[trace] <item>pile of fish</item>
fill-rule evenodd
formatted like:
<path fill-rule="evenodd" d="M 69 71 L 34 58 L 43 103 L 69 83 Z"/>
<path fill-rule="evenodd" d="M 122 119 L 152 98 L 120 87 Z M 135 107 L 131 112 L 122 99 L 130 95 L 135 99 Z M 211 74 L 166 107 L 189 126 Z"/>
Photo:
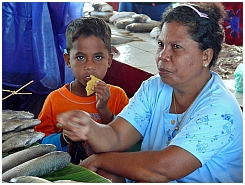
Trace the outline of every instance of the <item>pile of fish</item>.
<path fill-rule="evenodd" d="M 6 153 L 14 149 L 24 147 L 28 147 L 32 145 L 34 143 L 41 139 L 45 136 L 45 134 L 41 132 L 35 132 L 33 128 L 35 126 L 41 123 L 41 121 L 37 119 L 34 119 L 34 114 L 31 113 L 26 111 L 3 110 L 2 113 L 2 153 Z"/>
<path fill-rule="evenodd" d="M 89 12 L 89 15 L 92 16 L 98 17 L 106 21 L 107 22 L 108 22 L 110 17 L 114 14 L 113 11 L 114 11 L 113 7 L 106 3 L 93 3 L 92 6 L 94 9 L 93 11 Z"/>
<path fill-rule="evenodd" d="M 218 59 L 216 65 L 213 67 L 211 69 L 216 72 L 220 75 L 222 79 L 234 79 L 234 73 L 237 67 L 240 63 L 243 63 L 243 47 L 241 46 L 231 45 L 223 43 L 222 49 L 218 57 Z"/>
<path fill-rule="evenodd" d="M 116 28 L 121 29 L 126 29 L 127 31 L 134 32 L 141 32 L 139 33 L 146 32 L 151 32 L 153 28 L 157 27 L 159 26 L 159 22 L 151 19 L 150 17 L 144 14 L 137 14 L 134 12 L 118 12 L 116 13 L 110 17 L 109 22 L 115 25 Z"/>
<path fill-rule="evenodd" d="M 56 145 L 48 144 L 39 144 L 14 153 L 7 156 L 2 159 L 2 181 L 7 182 L 26 182 L 34 180 L 32 177 L 38 177 L 34 178 L 36 183 L 38 179 L 42 179 L 37 176 L 42 176 L 61 169 L 67 166 L 70 162 L 71 157 L 69 153 L 61 151 L 57 151 Z M 43 181 L 47 181 L 44 178 Z"/>
<path fill-rule="evenodd" d="M 121 29 L 126 29 L 127 31 L 134 32 L 150 32 L 154 27 L 158 27 L 159 26 L 159 22 L 151 19 L 148 15 L 144 14 L 138 14 L 134 12 L 117 12 L 113 10 L 113 7 L 106 3 L 94 3 L 96 4 L 92 4 L 92 6 L 94 10 L 89 12 L 89 16 L 92 16 L 101 18 L 107 22 L 114 24 L 116 28 Z"/>

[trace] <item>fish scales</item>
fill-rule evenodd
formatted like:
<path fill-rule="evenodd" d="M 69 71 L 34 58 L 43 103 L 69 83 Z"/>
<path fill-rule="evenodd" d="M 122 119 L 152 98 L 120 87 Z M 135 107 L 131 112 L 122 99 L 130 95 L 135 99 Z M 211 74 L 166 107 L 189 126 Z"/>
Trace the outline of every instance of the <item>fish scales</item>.
<path fill-rule="evenodd" d="M 21 164 L 9 170 L 2 174 L 2 179 L 3 181 L 7 181 L 9 182 L 12 178 L 20 176 L 42 176 L 66 167 L 70 162 L 71 157 L 69 153 L 61 151 L 54 151 L 28 161 Z"/>
<path fill-rule="evenodd" d="M 3 173 L 12 168 L 18 165 L 30 160 L 34 158 L 39 157 L 47 153 L 52 152 L 57 150 L 56 146 L 52 144 L 39 144 L 25 149 L 9 155 L 3 158 L 2 161 L 2 173 Z"/>
<path fill-rule="evenodd" d="M 21 126 L 19 127 L 18 127 L 17 131 L 23 130 L 24 129 L 33 127 L 39 125 L 41 122 L 41 120 L 37 119 L 25 119 L 25 120 Z"/>
<path fill-rule="evenodd" d="M 14 136 L 8 139 L 2 143 L 2 152 L 8 152 L 12 150 L 13 149 L 23 147 L 28 147 L 30 146 L 37 141 L 41 139 L 45 136 L 45 134 L 41 132 L 29 132 L 31 133 L 26 133 L 18 135 L 18 137 L 16 136 Z"/>
<path fill-rule="evenodd" d="M 4 121 L 2 124 L 2 133 L 6 133 L 12 131 L 13 131 L 19 127 L 23 124 L 22 121 L 21 121 L 18 119 L 9 119 L 11 120 Z"/>
<path fill-rule="evenodd" d="M 11 119 L 3 122 L 2 127 L 2 133 L 6 133 L 12 131 L 20 131 L 24 129 L 33 127 L 41 123 L 42 122 L 38 119 L 19 119 L 15 118 L 17 119 Z"/>
<path fill-rule="evenodd" d="M 11 137 L 26 133 L 35 132 L 34 129 L 25 129 L 27 130 L 17 131 L 13 131 L 5 133 L 2 134 L 2 141 L 4 141 L 10 138 Z"/>
<path fill-rule="evenodd" d="M 30 119 L 34 118 L 34 114 L 29 112 L 30 111 L 18 111 L 6 109 L 4 110 L 2 110 L 2 119 L 3 121 L 15 118 L 23 119 L 22 118 Z"/>

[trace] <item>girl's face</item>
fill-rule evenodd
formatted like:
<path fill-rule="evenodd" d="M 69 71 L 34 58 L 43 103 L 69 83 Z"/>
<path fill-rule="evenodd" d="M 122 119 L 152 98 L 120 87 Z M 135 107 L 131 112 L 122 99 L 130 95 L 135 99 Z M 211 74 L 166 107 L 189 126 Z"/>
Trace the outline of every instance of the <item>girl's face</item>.
<path fill-rule="evenodd" d="M 159 73 L 160 76 L 163 82 L 168 84 L 174 87 L 186 86 L 195 80 L 199 80 L 203 73 L 207 73 L 207 69 L 203 67 L 205 54 L 204 56 L 204 51 L 201 51 L 198 46 L 198 43 L 192 40 L 189 36 L 188 31 L 187 32 L 188 27 L 182 25 L 176 22 L 169 23 L 164 23 L 158 41 L 159 46 L 157 52 L 156 57 L 156 61 Z"/>
<path fill-rule="evenodd" d="M 85 87 L 88 80 L 89 81 L 90 80 L 89 76 L 92 74 L 98 78 L 103 79 L 106 74 L 107 70 L 110 66 L 112 62 L 112 54 L 109 54 L 108 49 L 106 49 L 104 42 L 99 38 L 93 35 L 90 36 L 85 38 L 81 37 L 78 38 L 73 44 L 73 46 L 69 53 L 64 56 L 66 63 L 71 69 L 74 76 L 76 80 L 83 84 Z"/>

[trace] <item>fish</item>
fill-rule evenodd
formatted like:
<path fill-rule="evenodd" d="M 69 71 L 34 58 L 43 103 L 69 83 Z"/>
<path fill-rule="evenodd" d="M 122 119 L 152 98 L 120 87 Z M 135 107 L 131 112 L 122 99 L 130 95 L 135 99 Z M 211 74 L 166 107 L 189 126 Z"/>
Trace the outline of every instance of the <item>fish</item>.
<path fill-rule="evenodd" d="M 52 182 L 52 181 L 50 181 L 40 177 L 28 176 L 17 176 L 19 177 L 15 177 L 9 180 L 11 181 L 8 182 L 13 183 L 52 183 Z M 70 180 L 55 180 L 57 181 L 53 181 L 53 184 L 54 183 L 83 183 L 81 182 Z"/>
<path fill-rule="evenodd" d="M 38 119 L 21 119 L 15 118 L 17 119 L 12 119 L 4 121 L 2 124 L 2 133 L 4 133 L 12 131 L 20 131 L 24 129 L 33 127 L 41 123 L 42 122 Z"/>
<path fill-rule="evenodd" d="M 90 16 L 98 17 L 102 19 L 107 22 L 109 21 L 109 19 L 113 14 L 113 12 L 103 12 L 95 11 L 91 11 L 90 14 Z"/>
<path fill-rule="evenodd" d="M 114 45 L 124 44 L 130 42 L 134 41 L 134 39 L 128 37 L 113 35 L 111 35 L 111 44 Z"/>
<path fill-rule="evenodd" d="M 151 21 L 144 23 L 132 23 L 126 26 L 125 28 L 127 31 L 134 32 L 151 32 L 153 28 L 157 27 L 159 26 L 159 22 L 157 21 L 151 20 Z"/>
<path fill-rule="evenodd" d="M 133 15 L 137 13 L 133 12 L 116 12 L 118 13 L 114 13 L 109 19 L 109 22 L 112 23 L 116 20 L 120 18 L 132 16 Z"/>
<path fill-rule="evenodd" d="M 2 110 L 2 119 L 3 121 L 15 118 L 22 119 L 32 119 L 34 118 L 34 114 L 29 112 L 30 111 L 18 111 L 6 109 L 4 110 Z"/>
<path fill-rule="evenodd" d="M 17 131 L 21 131 L 21 130 L 29 128 L 33 128 L 35 126 L 39 125 L 41 122 L 41 120 L 37 119 L 25 119 L 24 123 L 17 129 Z"/>
<path fill-rule="evenodd" d="M 117 20 L 115 23 L 115 27 L 119 29 L 125 29 L 126 26 L 132 23 L 133 23 L 133 19 L 131 18 L 125 18 L 123 19 Z"/>
<path fill-rule="evenodd" d="M 34 129 L 25 129 L 27 130 L 17 131 L 13 131 L 5 133 L 2 134 L 2 141 L 4 141 L 10 138 L 11 137 L 21 134 L 33 132 L 35 132 Z"/>
<path fill-rule="evenodd" d="M 145 23 L 151 21 L 151 19 L 148 15 L 144 14 L 134 14 L 133 16 L 132 14 L 133 22 L 138 23 Z"/>
<path fill-rule="evenodd" d="M 45 134 L 41 132 L 32 132 L 30 133 L 26 133 L 18 135 L 18 137 L 14 136 L 8 139 L 2 143 L 2 152 L 8 152 L 12 150 L 13 149 L 23 147 L 28 147 L 30 146 L 37 141 L 41 139 L 45 136 Z"/>
<path fill-rule="evenodd" d="M 9 182 L 14 183 L 52 183 L 52 182 L 43 178 L 31 176 L 20 176 L 12 178 L 11 178 Z"/>
<path fill-rule="evenodd" d="M 68 152 L 58 151 L 54 151 L 28 161 L 21 164 L 7 171 L 2 174 L 2 180 L 5 181 L 9 182 L 12 178 L 20 176 L 42 176 L 46 174 L 48 174 L 61 169 L 65 167 L 70 163 L 71 157 L 69 153 Z"/>
<path fill-rule="evenodd" d="M 57 150 L 56 146 L 52 144 L 39 144 L 25 149 L 14 153 L 7 156 L 2 159 L 2 173 L 16 166 L 34 158 L 39 157 L 47 153 L 52 152 Z"/>

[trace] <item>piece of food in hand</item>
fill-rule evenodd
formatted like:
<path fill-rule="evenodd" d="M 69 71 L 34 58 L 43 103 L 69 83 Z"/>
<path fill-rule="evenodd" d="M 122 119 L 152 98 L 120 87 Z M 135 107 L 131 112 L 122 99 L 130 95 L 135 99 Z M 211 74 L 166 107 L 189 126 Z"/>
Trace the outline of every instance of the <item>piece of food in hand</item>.
<path fill-rule="evenodd" d="M 87 83 L 86 89 L 87 95 L 88 96 L 89 96 L 95 92 L 91 89 L 96 85 L 96 81 L 100 81 L 102 80 L 92 75 L 90 75 L 90 79 L 91 78 Z"/>

